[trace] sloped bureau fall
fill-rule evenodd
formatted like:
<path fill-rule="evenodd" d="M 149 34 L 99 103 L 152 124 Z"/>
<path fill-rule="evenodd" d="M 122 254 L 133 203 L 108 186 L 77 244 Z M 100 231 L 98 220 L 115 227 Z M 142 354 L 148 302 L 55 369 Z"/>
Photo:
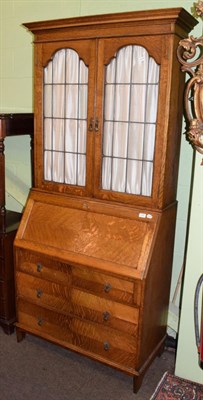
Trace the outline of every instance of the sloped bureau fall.
<path fill-rule="evenodd" d="M 145 371 L 153 359 L 163 349 L 166 331 L 176 214 L 176 194 L 182 113 L 182 97 L 184 81 L 176 56 L 179 40 L 187 35 L 196 22 L 183 8 L 112 14 L 24 24 L 34 35 L 35 125 L 35 184 L 30 193 L 15 241 L 17 336 L 20 341 L 26 332 L 33 334 L 128 373 L 134 376 L 134 391 L 138 390 Z"/>

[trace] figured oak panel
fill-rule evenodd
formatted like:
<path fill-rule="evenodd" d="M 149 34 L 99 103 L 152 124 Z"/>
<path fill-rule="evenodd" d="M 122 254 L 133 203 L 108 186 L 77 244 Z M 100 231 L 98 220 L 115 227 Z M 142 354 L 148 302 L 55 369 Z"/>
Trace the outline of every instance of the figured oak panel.
<path fill-rule="evenodd" d="M 18 272 L 16 276 L 17 277 L 16 284 L 16 295 L 25 298 L 29 301 L 35 302 L 42 306 L 46 306 L 53 309 L 58 310 L 64 313 L 69 312 L 69 314 L 71 310 L 70 297 L 70 288 L 67 286 L 61 285 L 53 281 L 51 282 L 46 280 L 33 277 L 33 276 Z"/>
<path fill-rule="evenodd" d="M 71 292 L 71 298 L 72 310 L 73 314 L 82 318 L 83 319 L 91 320 L 91 321 L 103 324 L 104 326 L 108 326 L 135 336 L 137 335 L 138 324 L 139 318 L 139 308 L 132 307 L 96 296 L 86 292 L 80 291 L 82 290 L 72 289 Z"/>
<path fill-rule="evenodd" d="M 86 211 L 65 208 L 49 204 L 45 205 L 39 202 L 35 202 L 32 209 L 28 224 L 24 232 L 23 239 L 39 243 L 44 246 L 50 246 L 101 260 L 122 264 L 137 269 L 139 259 L 143 249 L 147 234 L 150 242 L 152 239 L 152 233 L 150 237 L 148 230 L 149 226 L 148 222 L 133 220 L 110 216 L 104 214 L 90 213 Z"/>
<path fill-rule="evenodd" d="M 40 278 L 49 280 L 53 282 L 69 285 L 71 281 L 71 267 L 67 264 L 56 261 L 49 257 L 47 257 L 41 254 L 33 253 L 28 252 L 23 250 L 20 250 L 17 255 L 17 270 Z"/>
<path fill-rule="evenodd" d="M 108 360 L 126 368 L 133 368 L 135 364 L 137 343 L 135 338 L 121 332 L 105 327 L 101 328 L 100 324 L 93 324 L 74 317 L 69 317 L 38 306 L 18 299 L 18 326 L 26 330 L 26 328 L 31 329 L 40 336 L 49 335 L 50 340 L 56 340 L 65 347 L 74 349 L 79 351 L 79 347 L 87 352 L 94 358 L 101 358 L 107 361 Z"/>
<path fill-rule="evenodd" d="M 84 289 L 88 292 L 92 292 L 109 299 L 131 304 L 133 303 L 133 299 L 134 283 L 131 281 L 126 280 L 110 275 L 102 273 L 89 269 L 75 266 L 72 271 L 72 282 L 74 286 Z"/>
<path fill-rule="evenodd" d="M 83 291 L 67 286 L 35 277 L 26 273 L 18 272 L 16 274 L 16 295 L 29 301 L 44 307 L 55 310 L 60 310 L 60 313 L 66 313 L 99 323 L 125 332 L 135 336 L 137 335 L 137 330 L 139 314 L 139 309 L 99 297 Z"/>

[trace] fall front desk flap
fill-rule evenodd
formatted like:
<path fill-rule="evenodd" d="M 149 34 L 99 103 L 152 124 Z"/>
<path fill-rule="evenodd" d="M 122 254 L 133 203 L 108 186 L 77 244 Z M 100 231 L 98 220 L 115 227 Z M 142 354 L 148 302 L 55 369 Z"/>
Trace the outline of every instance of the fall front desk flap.
<path fill-rule="evenodd" d="M 92 200 L 67 198 L 65 202 L 54 195 L 50 194 L 44 194 L 43 201 L 38 193 L 32 192 L 30 196 L 16 237 L 15 244 L 23 248 L 49 255 L 58 259 L 66 263 L 78 263 L 95 268 L 118 273 L 118 268 L 121 275 L 127 275 L 132 278 L 138 278 L 142 276 L 148 267 L 160 220 L 160 215 L 155 212 L 151 212 L 144 210 L 122 206 L 113 206 L 109 204 L 104 205 Z"/>

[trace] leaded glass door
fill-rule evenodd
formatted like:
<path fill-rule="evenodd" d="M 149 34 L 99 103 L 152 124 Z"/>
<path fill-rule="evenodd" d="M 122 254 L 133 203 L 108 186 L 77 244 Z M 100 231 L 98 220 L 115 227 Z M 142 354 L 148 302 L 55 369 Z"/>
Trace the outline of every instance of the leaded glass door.
<path fill-rule="evenodd" d="M 36 137 L 42 152 L 37 152 L 38 162 L 43 167 L 36 171 L 37 177 L 38 185 L 47 190 L 51 190 L 61 192 L 65 192 L 78 195 L 90 195 L 92 186 L 93 140 L 93 136 L 90 127 L 94 112 L 94 92 L 93 87 L 95 80 L 95 41 L 86 40 L 82 43 L 78 42 L 68 42 L 65 47 L 61 45 L 47 45 L 42 62 L 42 66 L 38 68 L 38 73 L 42 81 L 42 106 L 38 108 L 41 115 L 42 127 L 42 138 Z"/>
<path fill-rule="evenodd" d="M 73 49 L 62 49 L 57 52 L 44 70 L 44 180 L 73 185 L 86 186 L 86 153 L 87 131 L 87 112 L 88 90 L 88 68 Z"/>
<path fill-rule="evenodd" d="M 131 40 L 131 44 L 127 43 L 125 39 L 115 40 L 115 45 L 109 44 L 107 39 L 100 43 L 100 58 L 99 73 L 98 84 L 102 88 L 97 92 L 103 92 L 103 100 L 98 99 L 97 103 L 98 107 L 97 112 L 100 130 L 96 138 L 98 154 L 96 154 L 97 174 L 95 181 L 95 197 L 125 201 L 129 198 L 134 204 L 140 197 L 151 198 L 153 194 L 153 183 L 155 156 L 155 150 L 158 115 L 160 80 L 160 59 L 155 59 L 147 49 L 145 45 L 139 43 L 139 40 Z"/>

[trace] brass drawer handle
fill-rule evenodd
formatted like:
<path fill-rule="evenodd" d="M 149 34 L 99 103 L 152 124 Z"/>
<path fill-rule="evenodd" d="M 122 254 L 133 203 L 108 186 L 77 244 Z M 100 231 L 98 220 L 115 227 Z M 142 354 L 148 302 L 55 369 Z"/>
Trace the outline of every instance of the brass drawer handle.
<path fill-rule="evenodd" d="M 112 288 L 111 284 L 110 283 L 106 283 L 105 285 L 104 283 L 104 291 L 107 293 L 109 293 Z"/>
<path fill-rule="evenodd" d="M 104 350 L 107 351 L 110 349 L 110 344 L 108 342 L 104 342 L 103 345 Z"/>
<path fill-rule="evenodd" d="M 38 321 L 37 322 L 39 326 L 42 326 L 44 324 L 45 320 L 42 318 L 38 318 Z"/>
<path fill-rule="evenodd" d="M 37 289 L 37 297 L 40 298 L 41 297 L 43 293 L 42 289 Z"/>
<path fill-rule="evenodd" d="M 41 263 L 37 263 L 37 272 L 41 272 L 42 268 L 42 264 Z"/>
<path fill-rule="evenodd" d="M 110 313 L 108 311 L 104 311 L 106 312 L 103 312 L 103 319 L 104 321 L 108 321 L 110 317 Z"/>
<path fill-rule="evenodd" d="M 88 130 L 91 132 L 93 131 L 94 127 L 94 119 L 92 118 L 91 117 Z"/>

